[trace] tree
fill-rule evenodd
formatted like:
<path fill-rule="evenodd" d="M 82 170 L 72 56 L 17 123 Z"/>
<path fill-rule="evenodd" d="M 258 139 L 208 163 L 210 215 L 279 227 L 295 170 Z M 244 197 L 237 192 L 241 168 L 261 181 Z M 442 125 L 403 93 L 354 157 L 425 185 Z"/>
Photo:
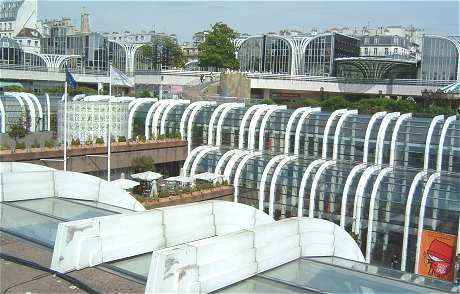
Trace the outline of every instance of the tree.
<path fill-rule="evenodd" d="M 138 173 L 148 171 L 155 171 L 155 161 L 153 157 L 147 156 L 142 156 L 132 159 L 131 164 L 131 169 L 132 169 L 134 173 Z"/>
<path fill-rule="evenodd" d="M 234 44 L 234 40 L 238 35 L 238 33 L 222 22 L 214 24 L 211 31 L 208 35 L 205 41 L 198 46 L 199 52 L 198 56 L 199 66 L 203 68 L 212 67 L 222 69 L 239 69 L 239 63 L 236 57 L 236 48 Z"/>
<path fill-rule="evenodd" d="M 160 70 L 160 67 L 176 68 L 180 68 L 184 66 L 187 60 L 184 52 L 175 39 L 165 36 L 156 36 L 152 41 L 152 42 L 145 46 L 142 46 L 139 50 L 139 55 L 140 57 L 138 61 L 142 65 L 143 69 L 151 69 Z"/>
<path fill-rule="evenodd" d="M 23 117 L 25 116 L 23 116 L 20 118 L 15 122 L 11 124 L 8 132 L 8 136 L 15 141 L 15 147 L 18 143 L 19 139 L 20 139 L 24 138 L 27 134 L 28 133 L 26 123 Z"/>

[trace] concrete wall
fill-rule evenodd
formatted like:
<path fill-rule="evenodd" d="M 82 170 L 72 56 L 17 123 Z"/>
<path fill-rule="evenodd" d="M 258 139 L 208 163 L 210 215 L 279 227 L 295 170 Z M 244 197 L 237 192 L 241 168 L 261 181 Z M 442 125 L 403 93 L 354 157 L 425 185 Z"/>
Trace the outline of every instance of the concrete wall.
<path fill-rule="evenodd" d="M 153 143 L 122 145 L 116 145 L 112 146 L 112 152 L 111 169 L 127 168 L 130 167 L 133 159 L 142 156 L 148 156 L 154 158 L 156 164 L 172 162 L 184 161 L 187 155 L 187 145 L 185 141 L 167 141 Z M 79 172 L 92 172 L 107 169 L 107 159 L 104 157 L 89 157 L 85 155 L 106 155 L 107 151 L 107 147 L 68 148 L 68 170 Z M 0 161 L 7 162 L 15 161 L 16 162 L 25 162 L 47 166 L 58 169 L 63 169 L 63 163 L 59 161 L 43 161 L 39 159 L 63 159 L 63 149 L 34 149 L 35 152 L 27 152 L 18 150 L 14 155 L 8 152 L 0 153 Z"/>

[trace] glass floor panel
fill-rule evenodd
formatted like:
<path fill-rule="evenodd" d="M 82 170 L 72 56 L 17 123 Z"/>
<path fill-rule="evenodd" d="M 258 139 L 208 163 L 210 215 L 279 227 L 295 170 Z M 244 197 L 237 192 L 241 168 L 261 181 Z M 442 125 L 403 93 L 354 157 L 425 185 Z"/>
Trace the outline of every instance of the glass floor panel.
<path fill-rule="evenodd" d="M 148 274 L 149 272 L 152 254 L 148 253 L 137 256 L 115 261 L 108 263 L 108 267 L 113 268 L 113 269 L 135 277 L 143 281 L 147 281 Z"/>
<path fill-rule="evenodd" d="M 117 212 L 94 207 L 90 205 L 59 198 L 44 198 L 40 199 L 25 200 L 0 203 L 1 214 L 0 223 L 0 230 L 25 238 L 51 248 L 54 246 L 58 226 L 59 222 L 85 219 L 95 217 L 116 214 Z"/>
<path fill-rule="evenodd" d="M 46 198 L 30 200 L 13 201 L 8 203 L 18 207 L 28 209 L 38 213 L 46 214 L 47 215 L 58 218 L 68 221 L 84 219 L 102 216 L 111 215 L 117 212 L 109 211 L 105 209 L 97 208 L 90 205 L 86 205 L 63 199 L 62 198 L 51 198 Z"/>
<path fill-rule="evenodd" d="M 307 259 L 299 259 L 297 260 L 260 274 L 258 276 L 264 277 L 280 282 L 316 290 L 321 292 L 336 293 L 426 293 L 431 289 L 410 283 L 387 278 L 337 266 Z"/>

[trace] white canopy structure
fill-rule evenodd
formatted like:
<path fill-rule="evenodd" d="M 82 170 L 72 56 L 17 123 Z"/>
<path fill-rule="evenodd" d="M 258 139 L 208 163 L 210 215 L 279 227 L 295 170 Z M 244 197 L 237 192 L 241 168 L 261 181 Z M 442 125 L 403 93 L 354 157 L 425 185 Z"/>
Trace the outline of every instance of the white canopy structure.
<path fill-rule="evenodd" d="M 144 172 L 130 175 L 134 179 L 136 179 L 142 181 L 147 181 L 149 182 L 157 180 L 161 178 L 163 176 L 160 174 L 155 172 L 149 171 Z"/>
<path fill-rule="evenodd" d="M 141 183 L 132 180 L 126 179 L 119 179 L 109 182 L 119 187 L 124 190 L 128 190 L 133 188 L 139 185 Z"/>

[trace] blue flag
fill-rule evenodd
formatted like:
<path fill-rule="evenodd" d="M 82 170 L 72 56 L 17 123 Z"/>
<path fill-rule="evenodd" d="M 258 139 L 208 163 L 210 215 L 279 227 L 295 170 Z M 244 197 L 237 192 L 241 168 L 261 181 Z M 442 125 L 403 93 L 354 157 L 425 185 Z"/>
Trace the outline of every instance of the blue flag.
<path fill-rule="evenodd" d="M 76 89 L 77 87 L 77 83 L 73 76 L 69 70 L 66 63 L 65 67 L 66 73 L 66 81 L 71 88 Z"/>

